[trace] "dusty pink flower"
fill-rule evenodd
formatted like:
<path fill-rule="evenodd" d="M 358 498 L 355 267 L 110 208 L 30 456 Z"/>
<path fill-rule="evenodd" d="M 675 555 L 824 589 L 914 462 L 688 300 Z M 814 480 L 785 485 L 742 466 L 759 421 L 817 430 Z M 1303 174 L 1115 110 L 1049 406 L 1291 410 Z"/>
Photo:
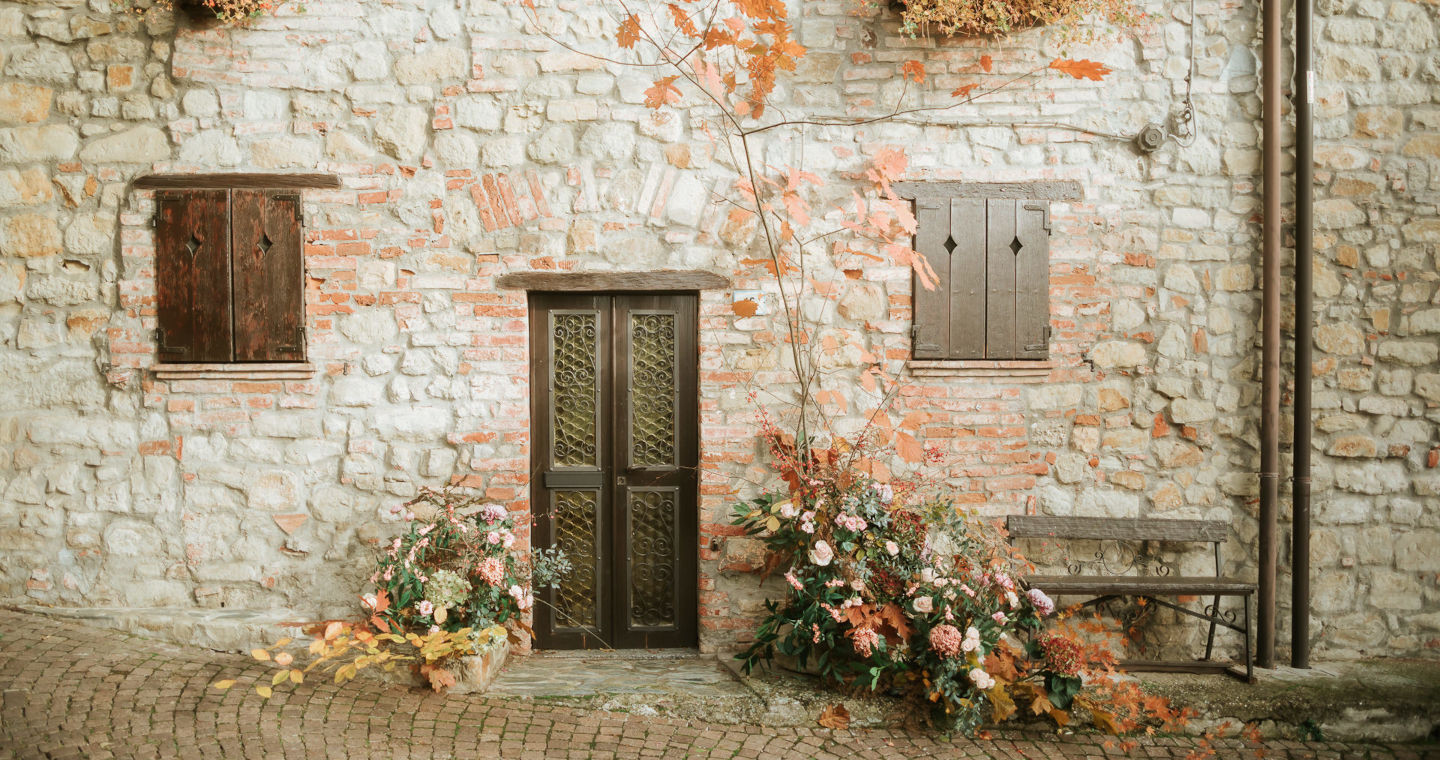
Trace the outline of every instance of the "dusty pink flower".
<path fill-rule="evenodd" d="M 812 548 L 809 553 L 809 557 L 813 563 L 819 566 L 828 566 L 835 556 L 833 550 L 825 540 L 819 540 Z"/>
<path fill-rule="evenodd" d="M 929 634 L 930 647 L 943 658 L 953 657 L 958 655 L 962 650 L 963 637 L 958 628 L 948 624 L 942 624 L 932 629 Z"/>
<path fill-rule="evenodd" d="M 991 617 L 998 625 L 1005 625 L 1008 619 L 1007 615 L 1002 611 L 996 611 Z"/>
<path fill-rule="evenodd" d="M 434 606 L 429 600 L 423 600 L 418 604 L 417 608 L 420 614 L 424 616 L 428 616 L 432 614 L 434 610 Z"/>
<path fill-rule="evenodd" d="M 1027 597 L 1038 613 L 1042 617 L 1047 616 L 1054 612 L 1055 606 L 1054 601 L 1040 589 L 1036 588 L 1031 588 L 1027 593 Z"/>
<path fill-rule="evenodd" d="M 871 656 L 874 648 L 878 643 L 879 639 L 878 635 L 873 629 L 866 627 L 852 629 L 849 633 L 855 651 L 863 657 L 867 658 Z"/>
<path fill-rule="evenodd" d="M 803 586 L 793 572 L 786 572 L 784 578 L 791 587 L 797 591 L 802 590 Z"/>
<path fill-rule="evenodd" d="M 507 513 L 506 509 L 502 506 L 495 504 L 487 504 L 482 507 L 480 511 L 481 518 L 487 523 L 492 523 L 500 521 L 506 517 Z"/>
<path fill-rule="evenodd" d="M 492 586 L 498 586 L 502 584 L 504 579 L 505 567 L 504 561 L 497 557 L 490 557 L 480 562 L 477 568 L 477 572 L 486 583 Z"/>
<path fill-rule="evenodd" d="M 985 691 L 994 687 L 995 683 L 994 679 L 990 675 L 980 668 L 975 668 L 970 671 L 969 675 L 970 679 L 978 689 Z"/>

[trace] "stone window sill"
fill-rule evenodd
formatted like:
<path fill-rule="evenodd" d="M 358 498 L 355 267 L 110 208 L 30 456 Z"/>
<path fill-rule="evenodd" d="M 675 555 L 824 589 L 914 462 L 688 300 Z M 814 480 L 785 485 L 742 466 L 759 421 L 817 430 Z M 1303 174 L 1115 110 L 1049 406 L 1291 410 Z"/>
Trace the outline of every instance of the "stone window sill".
<path fill-rule="evenodd" d="M 164 363 L 155 365 L 151 368 L 155 378 L 161 380 L 190 380 L 213 379 L 246 380 L 301 380 L 313 378 L 316 373 L 315 365 L 307 362 L 287 362 L 281 363 Z"/>
<path fill-rule="evenodd" d="M 908 364 L 909 373 L 914 377 L 970 379 L 983 381 L 1021 383 L 1040 383 L 1046 381 L 1058 364 L 1052 360 L 1015 360 L 1007 361 L 985 360 L 911 360 Z"/>

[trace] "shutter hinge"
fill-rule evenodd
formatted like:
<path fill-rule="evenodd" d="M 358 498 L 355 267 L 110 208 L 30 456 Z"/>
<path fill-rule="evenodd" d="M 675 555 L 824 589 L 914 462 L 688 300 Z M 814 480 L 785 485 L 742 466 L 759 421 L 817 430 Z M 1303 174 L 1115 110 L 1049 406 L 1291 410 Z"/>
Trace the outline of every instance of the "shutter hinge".
<path fill-rule="evenodd" d="M 1030 344 L 1023 347 L 1026 352 L 1041 351 L 1047 351 L 1049 346 L 1052 329 L 1048 324 L 1042 329 L 1043 342 L 1036 344 Z"/>
<path fill-rule="evenodd" d="M 158 229 L 159 216 L 158 212 L 150 217 L 150 227 L 153 229 Z"/>
<path fill-rule="evenodd" d="M 1048 235 L 1052 233 L 1052 227 L 1050 213 L 1050 204 L 1047 202 L 1028 202 L 1023 205 L 1025 210 L 1034 210 L 1042 212 L 1042 227 Z"/>

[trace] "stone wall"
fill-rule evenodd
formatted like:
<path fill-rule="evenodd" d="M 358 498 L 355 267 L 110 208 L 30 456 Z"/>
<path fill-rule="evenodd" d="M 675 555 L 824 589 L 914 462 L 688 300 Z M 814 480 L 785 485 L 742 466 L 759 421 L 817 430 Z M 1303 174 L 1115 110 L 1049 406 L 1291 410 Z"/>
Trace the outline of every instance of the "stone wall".
<path fill-rule="evenodd" d="M 420 486 L 457 479 L 518 511 L 529 509 L 526 295 L 494 287 L 497 275 L 524 270 L 713 269 L 738 288 L 774 288 L 747 260 L 758 252 L 753 229 L 729 222 L 722 202 L 735 175 L 729 154 L 701 129 L 709 111 L 694 97 L 658 114 L 642 106 L 646 74 L 569 52 L 538 32 L 519 6 L 488 0 L 321 2 L 240 28 L 174 28 L 168 13 L 139 18 L 111 13 L 108 0 L 0 3 L 0 599 L 75 607 L 348 611 L 378 541 L 399 529 L 386 510 Z M 922 437 L 948 452 L 947 475 L 965 500 L 993 512 L 1211 517 L 1233 521 L 1227 570 L 1253 575 L 1258 457 L 1258 4 L 1201 2 L 1195 86 L 1200 139 L 1142 158 L 1126 142 L 1086 130 L 1129 134 L 1177 106 L 1187 65 L 1188 9 L 1152 1 L 1148 26 L 1066 51 L 1116 70 L 1103 84 L 1044 77 L 966 107 L 857 128 L 776 129 L 758 147 L 768 163 L 801 166 L 826 178 L 816 209 L 842 204 L 878 148 L 905 145 L 913 180 L 1080 181 L 1084 200 L 1053 205 L 1051 359 L 1043 371 L 912 377 L 899 408 L 930 413 Z M 1440 60 L 1432 49 L 1439 6 L 1395 0 L 1320 3 L 1317 244 L 1315 633 L 1321 655 L 1418 653 L 1440 642 L 1439 309 L 1434 254 L 1440 239 Z M 154 376 L 153 196 L 128 184 L 145 173 L 326 171 L 341 176 L 342 189 L 305 191 L 309 377 L 164 380 Z M 765 591 L 748 573 L 758 548 L 728 527 L 729 503 L 763 475 L 748 392 L 756 387 L 785 401 L 786 349 L 774 318 L 735 316 L 726 290 L 701 295 L 702 646 L 718 650 L 743 641 Z M 905 92 L 914 104 L 942 104 L 964 83 L 998 83 L 1052 59 L 1060 50 L 1038 32 L 999 42 L 938 43 L 899 37 L 895 17 L 858 18 L 846 2 L 795 2 L 792 16 L 810 54 L 779 95 L 789 110 L 833 117 L 877 112 L 901 95 L 900 62 L 922 59 L 930 78 Z M 823 337 L 861 340 L 896 367 L 909 350 L 910 278 L 903 268 L 870 266 L 859 281 L 838 272 L 849 264 L 812 261 L 816 292 L 803 307 Z M 873 399 L 853 381 L 864 360 L 860 350 L 820 351 L 840 428 L 852 429 Z M 588 3 L 540 3 L 540 26 L 564 40 L 594 46 L 614 24 Z"/>

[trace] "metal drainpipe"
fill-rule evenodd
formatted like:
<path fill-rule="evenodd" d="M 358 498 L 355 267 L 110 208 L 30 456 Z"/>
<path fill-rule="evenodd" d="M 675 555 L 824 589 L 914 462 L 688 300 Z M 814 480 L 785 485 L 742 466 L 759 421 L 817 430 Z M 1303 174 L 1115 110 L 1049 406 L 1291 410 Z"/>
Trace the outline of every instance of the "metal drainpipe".
<path fill-rule="evenodd" d="M 1277 548 L 1277 514 L 1279 467 L 1280 318 L 1279 265 L 1281 242 L 1281 123 L 1283 118 L 1281 105 L 1282 41 L 1284 30 L 1282 0 L 1262 0 L 1263 26 L 1262 77 L 1263 124 L 1262 133 L 1263 163 L 1262 318 L 1262 386 L 1259 533 L 1257 663 L 1261 668 L 1272 668 L 1274 663 Z"/>
<path fill-rule="evenodd" d="M 1294 103 L 1296 118 L 1296 157 L 1295 172 L 1296 220 L 1295 289 L 1296 323 L 1294 438 L 1292 484 L 1292 581 L 1291 666 L 1308 669 L 1310 643 L 1310 568 L 1311 446 L 1312 343 L 1313 339 L 1313 124 L 1312 113 L 1313 89 L 1311 22 L 1313 13 L 1311 0 L 1296 0 L 1295 65 L 1297 91 Z"/>

